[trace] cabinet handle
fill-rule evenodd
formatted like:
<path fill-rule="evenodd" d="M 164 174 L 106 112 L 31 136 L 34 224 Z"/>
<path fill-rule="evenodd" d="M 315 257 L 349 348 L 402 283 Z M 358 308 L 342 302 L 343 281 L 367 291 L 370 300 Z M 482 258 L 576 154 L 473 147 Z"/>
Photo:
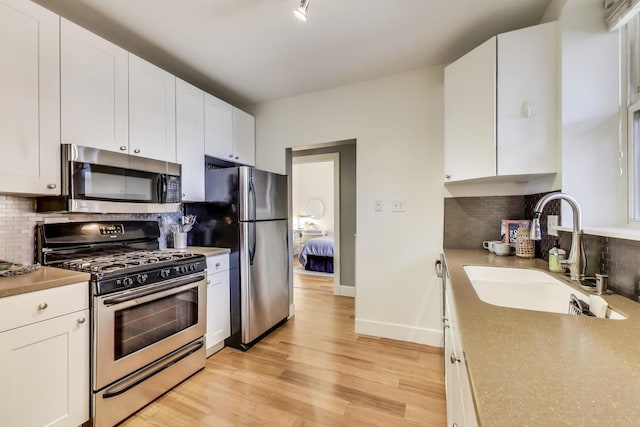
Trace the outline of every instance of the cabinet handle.
<path fill-rule="evenodd" d="M 121 146 L 119 147 L 121 151 L 126 151 L 127 149 L 127 147 L 125 146 Z"/>
<path fill-rule="evenodd" d="M 444 318 L 443 321 L 443 328 L 445 328 L 445 329 L 450 327 L 448 319 Z"/>
<path fill-rule="evenodd" d="M 134 149 L 134 153 L 137 154 L 141 153 L 140 152 L 140 149 Z"/>
<path fill-rule="evenodd" d="M 239 156 L 236 156 L 235 159 L 238 160 L 239 158 Z"/>
<path fill-rule="evenodd" d="M 460 362 L 460 359 L 456 357 L 457 356 L 453 353 L 451 353 L 450 358 L 450 362 L 453 364 L 457 363 L 455 362 Z"/>
<path fill-rule="evenodd" d="M 233 158 L 233 154 L 231 154 L 227 157 L 232 158 Z"/>
<path fill-rule="evenodd" d="M 451 427 L 458 427 L 457 423 L 453 423 Z"/>
<path fill-rule="evenodd" d="M 77 321 L 78 324 L 84 324 L 86 320 L 83 316 L 82 318 L 78 318 Z"/>
<path fill-rule="evenodd" d="M 42 303 L 38 305 L 38 310 L 41 311 L 46 310 L 48 308 L 48 304 L 46 303 Z"/>
<path fill-rule="evenodd" d="M 445 175 L 446 180 L 450 180 L 452 178 L 451 175 L 447 174 L 448 175 Z"/>
<path fill-rule="evenodd" d="M 51 183 L 47 185 L 47 188 L 50 189 L 54 189 L 58 186 L 54 183 Z"/>
<path fill-rule="evenodd" d="M 207 285 L 210 285 L 211 283 L 211 281 L 209 280 L 207 280 Z"/>

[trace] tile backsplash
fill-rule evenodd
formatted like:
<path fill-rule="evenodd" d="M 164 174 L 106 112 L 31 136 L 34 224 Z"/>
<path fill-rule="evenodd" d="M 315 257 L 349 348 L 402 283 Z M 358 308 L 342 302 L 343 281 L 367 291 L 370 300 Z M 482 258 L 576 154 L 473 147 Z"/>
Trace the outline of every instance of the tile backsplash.
<path fill-rule="evenodd" d="M 161 220 L 161 242 L 165 241 L 168 230 L 170 224 L 178 222 L 181 213 L 143 214 L 97 214 L 67 213 L 54 213 L 50 214 L 36 213 L 35 208 L 35 199 L 31 198 L 5 195 L 0 195 L 0 260 L 4 260 L 29 264 L 34 262 L 35 225 L 39 222 L 56 222 L 102 220 Z"/>

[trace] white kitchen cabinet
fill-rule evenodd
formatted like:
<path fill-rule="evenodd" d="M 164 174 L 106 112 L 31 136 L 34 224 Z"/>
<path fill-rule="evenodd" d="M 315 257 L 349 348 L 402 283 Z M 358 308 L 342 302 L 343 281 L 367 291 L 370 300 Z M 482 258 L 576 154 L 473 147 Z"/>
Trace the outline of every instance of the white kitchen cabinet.
<path fill-rule="evenodd" d="M 176 162 L 176 83 L 175 76 L 156 66 L 134 55 L 129 52 L 129 154 L 172 162 Z"/>
<path fill-rule="evenodd" d="M 227 161 L 253 166 L 255 164 L 255 120 L 253 116 L 209 94 L 205 94 L 205 154 Z"/>
<path fill-rule="evenodd" d="M 229 254 L 207 257 L 207 268 L 208 272 L 207 285 L 207 324 L 205 337 L 206 343 L 206 354 L 209 356 L 224 347 L 224 340 L 230 336 L 230 291 L 229 268 Z"/>
<path fill-rule="evenodd" d="M 450 281 L 447 275 L 446 280 L 444 322 L 444 350 L 445 378 L 447 413 L 447 426 L 463 426 L 474 427 L 478 425 L 466 365 L 462 341 L 458 325 L 458 321 Z"/>
<path fill-rule="evenodd" d="M 0 299 L 0 311 L 3 315 L 0 325 L 0 375 L 2 382 L 0 405 L 0 424 L 34 426 L 38 425 L 59 426 L 81 425 L 89 419 L 90 386 L 89 381 L 89 333 L 88 284 L 85 282 L 67 286 L 8 297 Z"/>
<path fill-rule="evenodd" d="M 182 166 L 182 201 L 204 201 L 205 196 L 204 165 L 204 92 L 198 88 L 180 79 L 176 79 L 176 159 Z"/>
<path fill-rule="evenodd" d="M 233 107 L 229 104 L 209 94 L 205 94 L 205 153 L 210 156 L 229 161 L 233 161 L 233 144 L 232 140 L 233 132 Z"/>
<path fill-rule="evenodd" d="M 70 143 L 107 150 L 128 153 L 129 149 L 128 120 L 129 109 L 128 104 L 128 52 L 112 43 L 67 20 L 62 17 L 60 31 L 61 51 L 61 143 Z"/>
<path fill-rule="evenodd" d="M 30 1 L 16 0 L 0 0 L 0 55 L 2 62 L 0 70 L 0 157 L 3 161 L 0 170 L 0 193 L 10 193 L 44 195 L 60 195 L 60 149 L 59 145 L 60 123 L 59 16 Z"/>
<path fill-rule="evenodd" d="M 252 166 L 255 165 L 255 118 L 251 115 L 233 106 L 233 152 L 234 162 Z"/>
<path fill-rule="evenodd" d="M 501 34 L 492 38 L 445 68 L 445 182 L 494 179 L 507 180 L 517 177 L 531 178 L 557 172 L 558 162 L 557 119 L 558 115 L 559 47 L 557 23 L 549 23 Z"/>

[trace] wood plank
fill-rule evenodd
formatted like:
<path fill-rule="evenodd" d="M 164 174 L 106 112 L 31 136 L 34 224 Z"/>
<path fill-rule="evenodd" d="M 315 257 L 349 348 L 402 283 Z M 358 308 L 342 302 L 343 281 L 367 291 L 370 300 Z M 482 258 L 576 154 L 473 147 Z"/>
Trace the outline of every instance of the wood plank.
<path fill-rule="evenodd" d="M 354 299 L 337 296 L 313 286 L 319 280 L 314 276 L 297 275 L 299 280 L 312 283 L 293 289 L 297 313 L 294 317 L 247 352 L 225 348 L 208 359 L 205 369 L 173 389 L 122 423 L 124 427 L 187 426 L 220 426 L 257 425 L 282 426 L 403 426 L 427 426 L 446 425 L 443 356 L 442 349 L 417 344 L 357 335 L 354 331 Z"/>

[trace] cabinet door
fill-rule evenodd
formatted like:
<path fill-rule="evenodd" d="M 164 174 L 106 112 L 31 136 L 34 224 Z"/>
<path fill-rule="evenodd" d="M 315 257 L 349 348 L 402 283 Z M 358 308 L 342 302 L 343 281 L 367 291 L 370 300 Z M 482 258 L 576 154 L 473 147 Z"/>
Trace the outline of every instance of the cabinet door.
<path fill-rule="evenodd" d="M 176 162 L 175 105 L 175 76 L 148 62 L 134 55 L 129 52 L 129 153 L 139 156 L 172 162 Z"/>
<path fill-rule="evenodd" d="M 553 173 L 557 171 L 559 153 L 557 149 L 558 134 L 557 123 L 558 112 L 559 46 L 557 23 L 549 23 L 498 35 L 498 89 L 497 118 L 498 175 L 535 174 Z"/>
<path fill-rule="evenodd" d="M 0 333 L 0 376 L 4 392 L 0 403 L 1 425 L 48 426 L 63 426 L 80 425 L 89 419 L 89 395 L 90 391 L 89 378 L 89 310 L 84 310 Z"/>
<path fill-rule="evenodd" d="M 210 156 L 229 161 L 233 161 L 233 153 L 232 142 L 233 126 L 232 111 L 233 107 L 229 104 L 209 94 L 205 94 L 205 154 Z"/>
<path fill-rule="evenodd" d="M 228 270 L 223 272 L 212 273 L 208 273 L 207 299 L 207 315 L 206 344 L 207 350 L 230 336 L 230 303 L 229 274 Z"/>
<path fill-rule="evenodd" d="M 0 192 L 55 195 L 60 193 L 60 145 L 59 44 L 59 16 L 32 2 L 19 0 L 0 0 L 0 55 L 2 62 L 0 70 L 0 157 L 3 161 L 0 170 Z"/>
<path fill-rule="evenodd" d="M 205 192 L 204 187 L 204 92 L 198 88 L 176 78 L 176 125 L 177 147 L 176 158 L 178 163 L 182 164 L 182 201 L 204 201 Z"/>
<path fill-rule="evenodd" d="M 495 136 L 496 122 L 496 37 L 489 40 L 445 68 L 445 182 L 450 182 L 496 176 L 496 140 Z"/>
<path fill-rule="evenodd" d="M 253 116 L 243 111 L 233 107 L 233 161 L 239 163 L 252 166 L 255 165 L 255 120 Z"/>
<path fill-rule="evenodd" d="M 72 143 L 106 150 L 128 152 L 128 55 L 127 51 L 73 23 L 63 18 L 61 24 L 61 137 L 62 143 Z"/>

